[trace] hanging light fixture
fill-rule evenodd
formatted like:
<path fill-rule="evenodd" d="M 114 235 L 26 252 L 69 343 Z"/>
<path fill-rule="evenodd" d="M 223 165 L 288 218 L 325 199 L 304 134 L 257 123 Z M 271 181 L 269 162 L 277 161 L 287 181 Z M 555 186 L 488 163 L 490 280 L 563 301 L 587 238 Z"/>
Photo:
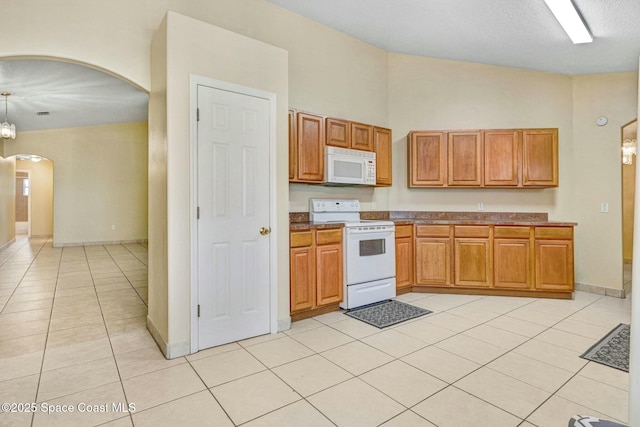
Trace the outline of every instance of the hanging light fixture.
<path fill-rule="evenodd" d="M 633 156 L 637 154 L 637 146 L 636 139 L 624 139 L 622 146 L 622 163 L 625 165 L 633 165 Z"/>
<path fill-rule="evenodd" d="M 0 126 L 1 126 L 0 130 L 0 134 L 3 139 L 15 139 L 16 135 L 16 131 L 15 124 L 9 123 L 7 118 L 8 114 L 8 98 L 12 94 L 4 91 L 1 95 L 5 97 L 5 120 Z"/>

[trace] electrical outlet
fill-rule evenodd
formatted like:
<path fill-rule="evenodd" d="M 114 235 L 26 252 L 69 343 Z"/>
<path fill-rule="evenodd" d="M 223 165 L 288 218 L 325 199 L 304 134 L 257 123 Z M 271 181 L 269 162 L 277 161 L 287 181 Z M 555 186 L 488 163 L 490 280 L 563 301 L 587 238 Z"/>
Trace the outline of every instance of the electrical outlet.
<path fill-rule="evenodd" d="M 601 207 L 600 209 L 601 213 L 607 213 L 609 212 L 609 208 L 608 203 L 601 203 Z"/>
<path fill-rule="evenodd" d="M 483 211 L 484 209 L 484 203 L 482 202 L 478 202 L 477 205 L 477 210 L 479 211 Z"/>
<path fill-rule="evenodd" d="M 376 202 L 372 202 L 371 204 L 371 208 L 372 210 L 376 210 Z"/>

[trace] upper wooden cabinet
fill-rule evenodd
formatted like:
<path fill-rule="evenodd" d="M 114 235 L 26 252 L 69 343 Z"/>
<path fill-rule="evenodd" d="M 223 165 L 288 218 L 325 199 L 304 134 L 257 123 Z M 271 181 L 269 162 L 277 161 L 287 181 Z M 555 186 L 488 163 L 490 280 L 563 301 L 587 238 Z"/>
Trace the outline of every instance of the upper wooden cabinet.
<path fill-rule="evenodd" d="M 553 187 L 558 186 L 558 129 L 525 129 L 522 136 L 523 156 L 522 166 L 523 180 L 523 186 L 542 187 Z"/>
<path fill-rule="evenodd" d="M 541 188 L 558 186 L 558 129 L 511 129 L 506 130 L 438 131 L 411 131 L 408 136 L 408 187 L 466 187 Z"/>
<path fill-rule="evenodd" d="M 351 148 L 354 149 L 366 151 L 374 151 L 373 140 L 373 126 L 365 124 L 359 123 L 351 122 Z"/>
<path fill-rule="evenodd" d="M 483 156 L 482 149 L 482 139 L 480 131 L 456 131 L 447 133 L 448 155 L 448 163 L 447 184 L 450 186 L 480 186 L 482 183 L 482 160 Z"/>
<path fill-rule="evenodd" d="M 483 132 L 484 154 L 484 186 L 499 186 L 503 187 L 518 186 L 519 182 L 519 158 L 521 139 L 521 132 L 516 130 L 488 130 Z"/>
<path fill-rule="evenodd" d="M 447 159 L 446 150 L 446 132 L 411 132 L 408 137 L 408 153 L 409 187 L 436 187 L 445 185 Z"/>
<path fill-rule="evenodd" d="M 301 112 L 296 112 L 296 149 L 297 151 L 295 159 L 296 164 L 292 181 L 297 182 L 322 182 L 324 178 L 324 119 L 323 117 Z"/>
<path fill-rule="evenodd" d="M 392 186 L 392 145 L 391 130 L 370 125 L 337 118 L 332 118 L 290 109 L 289 114 L 289 181 L 294 182 L 319 184 L 324 182 L 324 152 L 325 146 L 330 146 L 363 151 L 375 152 L 377 161 L 376 173 L 377 177 L 376 186 Z"/>
<path fill-rule="evenodd" d="M 351 123 L 345 120 L 330 118 L 326 118 L 326 145 L 334 146 L 344 148 L 351 148 Z"/>
<path fill-rule="evenodd" d="M 373 134 L 374 150 L 376 154 L 376 186 L 392 186 L 392 134 L 390 129 L 375 127 L 373 129 Z"/>

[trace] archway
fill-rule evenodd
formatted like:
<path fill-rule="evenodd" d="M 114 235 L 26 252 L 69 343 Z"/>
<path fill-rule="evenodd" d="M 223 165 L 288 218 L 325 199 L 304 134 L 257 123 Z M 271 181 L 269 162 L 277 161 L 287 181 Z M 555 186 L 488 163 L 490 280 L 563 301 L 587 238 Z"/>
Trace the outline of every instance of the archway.
<path fill-rule="evenodd" d="M 141 241 L 147 239 L 147 155 L 148 149 L 147 118 L 148 94 L 128 80 L 95 66 L 59 58 L 0 58 L 0 73 L 4 76 L 1 89 L 13 93 L 9 105 L 9 120 L 16 124 L 17 139 L 4 142 L 4 158 L 26 153 L 43 157 L 55 162 L 52 232 L 55 246 L 126 241 Z"/>
<path fill-rule="evenodd" d="M 29 237 L 39 237 L 48 238 L 53 237 L 53 190 L 54 186 L 53 179 L 53 171 L 54 163 L 50 159 L 32 154 L 19 154 L 15 156 L 16 162 L 16 212 L 15 216 L 16 226 L 16 235 L 25 234 Z"/>

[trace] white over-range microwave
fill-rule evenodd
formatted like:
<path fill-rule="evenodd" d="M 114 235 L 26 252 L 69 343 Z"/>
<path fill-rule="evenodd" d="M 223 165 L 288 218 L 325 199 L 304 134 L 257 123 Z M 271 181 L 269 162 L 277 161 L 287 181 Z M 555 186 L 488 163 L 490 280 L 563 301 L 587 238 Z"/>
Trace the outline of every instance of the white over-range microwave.
<path fill-rule="evenodd" d="M 325 175 L 324 179 L 327 184 L 343 185 L 376 185 L 376 154 L 372 152 L 340 148 L 336 147 L 325 147 Z"/>

